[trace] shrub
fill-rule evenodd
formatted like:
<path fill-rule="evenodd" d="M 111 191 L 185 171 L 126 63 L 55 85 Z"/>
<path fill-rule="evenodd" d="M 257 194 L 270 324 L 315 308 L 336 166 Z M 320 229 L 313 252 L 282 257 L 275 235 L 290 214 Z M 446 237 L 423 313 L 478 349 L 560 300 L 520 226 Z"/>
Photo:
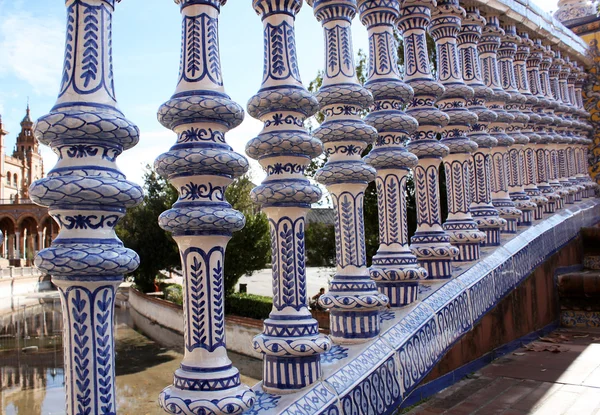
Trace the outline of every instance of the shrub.
<path fill-rule="evenodd" d="M 307 265 L 316 267 L 327 266 L 329 267 L 335 265 L 335 258 L 336 254 L 335 249 L 335 233 L 334 226 L 322 223 L 311 223 L 306 226 L 305 236 L 306 240 L 306 257 Z"/>
<path fill-rule="evenodd" d="M 225 313 L 227 314 L 263 320 L 267 318 L 272 309 L 272 298 L 269 297 L 243 293 L 232 293 L 227 296 L 225 302 Z"/>
<path fill-rule="evenodd" d="M 183 304 L 183 295 L 182 286 L 178 284 L 170 284 L 163 288 L 164 297 L 166 301 L 167 300 L 180 305 Z"/>

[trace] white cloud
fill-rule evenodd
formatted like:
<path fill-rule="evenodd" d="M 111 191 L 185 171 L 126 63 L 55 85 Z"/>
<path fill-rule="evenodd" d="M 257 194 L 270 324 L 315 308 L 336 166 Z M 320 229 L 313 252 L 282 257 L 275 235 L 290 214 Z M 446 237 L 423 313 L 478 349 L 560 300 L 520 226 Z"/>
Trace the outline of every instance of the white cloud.
<path fill-rule="evenodd" d="M 56 95 L 58 91 L 58 80 L 60 76 L 64 51 L 64 23 L 59 20 L 41 16 L 37 17 L 27 12 L 17 12 L 3 16 L 0 22 L 0 75 L 13 76 L 30 84 L 35 93 L 43 95 Z"/>

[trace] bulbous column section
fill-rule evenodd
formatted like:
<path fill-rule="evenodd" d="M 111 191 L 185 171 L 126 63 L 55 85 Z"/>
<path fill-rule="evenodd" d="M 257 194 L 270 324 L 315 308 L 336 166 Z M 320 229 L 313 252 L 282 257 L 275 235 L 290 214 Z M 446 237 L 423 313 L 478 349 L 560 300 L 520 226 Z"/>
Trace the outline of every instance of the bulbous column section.
<path fill-rule="evenodd" d="M 389 297 L 390 307 L 401 307 L 417 300 L 419 281 L 427 277 L 427 271 L 418 265 L 416 258 L 409 249 L 406 198 L 406 183 L 409 170 L 417 165 L 418 159 L 403 146 L 409 141 L 409 135 L 417 130 L 418 124 L 416 120 L 402 111 L 403 107 L 413 99 L 413 89 L 401 81 L 397 63 L 396 45 L 394 38 L 394 26 L 399 14 L 399 3 L 379 0 L 358 0 L 361 21 L 367 28 L 369 36 L 369 64 L 368 79 L 365 86 L 373 95 L 375 102 L 374 108 L 364 121 L 375 128 L 379 134 L 374 147 L 364 160 L 377 170 L 376 184 L 378 195 L 380 246 L 370 269 L 371 279 L 376 281 L 379 291 Z"/>
<path fill-rule="evenodd" d="M 506 224 L 506 220 L 499 217 L 498 210 L 492 205 L 491 192 L 492 161 L 491 156 L 492 148 L 497 144 L 497 140 L 490 135 L 487 130 L 489 123 L 495 121 L 497 117 L 495 113 L 485 107 L 485 103 L 493 94 L 492 90 L 483 84 L 477 45 L 482 33 L 482 29 L 486 22 L 477 8 L 467 8 L 466 16 L 462 21 L 461 29 L 458 38 L 459 58 L 462 63 L 462 75 L 466 84 L 474 90 L 473 98 L 467 100 L 468 109 L 477 115 L 478 121 L 472 124 L 468 134 L 469 138 L 479 146 L 472 155 L 469 166 L 471 178 L 469 183 L 471 200 L 470 211 L 479 229 L 486 233 L 486 239 L 481 242 L 481 246 L 500 246 L 500 231 Z"/>
<path fill-rule="evenodd" d="M 520 40 L 516 33 L 516 25 L 504 25 L 503 29 L 505 33 L 501 38 L 501 43 L 498 53 L 498 63 L 504 91 L 509 94 L 505 109 L 514 117 L 514 121 L 507 126 L 506 133 L 514 140 L 514 144 L 510 147 L 508 155 L 508 188 L 510 196 L 517 208 L 523 213 L 516 224 L 520 226 L 531 226 L 533 218 L 533 212 L 537 209 L 537 205 L 530 200 L 523 187 L 523 177 L 525 173 L 525 147 L 529 142 L 529 138 L 520 132 L 529 121 L 529 117 L 521 111 L 521 107 L 525 105 L 527 98 L 519 92 L 516 81 L 514 60 Z"/>
<path fill-rule="evenodd" d="M 324 142 L 330 160 L 317 172 L 316 180 L 326 186 L 332 197 L 335 213 L 336 257 L 337 271 L 330 284 L 330 292 L 320 297 L 319 303 L 330 311 L 330 326 L 331 336 L 335 342 L 345 344 L 360 343 L 378 336 L 380 330 L 379 311 L 388 304 L 388 298 L 377 291 L 376 283 L 370 279 L 366 261 L 363 208 L 364 192 L 369 182 L 376 178 L 375 169 L 361 160 L 361 154 L 368 144 L 377 140 L 377 131 L 361 119 L 360 112 L 372 105 L 373 97 L 358 81 L 355 69 L 351 39 L 351 23 L 357 11 L 355 0 L 310 0 L 306 2 L 313 7 L 314 15 L 323 26 L 325 43 L 325 65 L 322 85 L 317 94 L 321 110 L 325 115 L 325 120 L 315 132 L 315 136 Z"/>
<path fill-rule="evenodd" d="M 490 124 L 489 130 L 491 135 L 496 139 L 498 144 L 493 148 L 492 155 L 492 203 L 498 210 L 501 217 L 507 221 L 507 226 L 500 232 L 507 233 L 516 233 L 518 220 L 523 213 L 515 207 L 515 203 L 511 200 L 508 191 L 508 155 L 509 147 L 514 144 L 514 139 L 508 136 L 505 131 L 506 127 L 514 121 L 514 116 L 505 111 L 505 102 L 510 99 L 510 95 L 503 90 L 499 76 L 497 61 L 497 52 L 504 32 L 500 27 L 497 16 L 489 16 L 483 29 L 483 33 L 478 45 L 480 60 L 483 70 L 484 83 L 493 90 L 493 95 L 486 103 L 487 108 L 495 112 L 497 116 L 496 120 Z"/>
<path fill-rule="evenodd" d="M 542 219 L 544 210 L 549 208 L 549 199 L 541 195 L 541 191 L 537 186 L 537 170 L 535 150 L 535 145 L 541 141 L 541 137 L 535 132 L 535 125 L 541 121 L 540 115 L 532 111 L 533 107 L 538 103 L 538 99 L 532 94 L 529 84 L 527 73 L 527 62 L 530 55 L 533 44 L 527 33 L 520 33 L 519 36 L 521 41 L 517 48 L 517 52 L 515 56 L 515 67 L 516 81 L 519 92 L 525 97 L 525 102 L 520 108 L 523 113 L 528 116 L 529 120 L 522 130 L 523 134 L 528 137 L 529 142 L 524 145 L 523 154 L 523 162 L 524 166 L 523 183 L 525 193 L 530 196 L 530 200 L 536 204 L 536 209 L 534 212 L 534 219 L 538 220 Z"/>
<path fill-rule="evenodd" d="M 444 87 L 433 80 L 426 44 L 426 29 L 431 19 L 431 9 L 436 6 L 435 0 L 405 0 L 402 4 L 398 24 L 404 40 L 405 82 L 414 89 L 414 97 L 406 112 L 418 121 L 419 126 L 412 136 L 413 139 L 407 148 L 420 159 L 413 171 L 415 186 L 415 194 L 417 214 L 417 230 L 411 241 L 411 249 L 418 259 L 420 264 L 427 270 L 429 279 L 446 279 L 452 276 L 451 262 L 458 254 L 458 248 L 451 245 L 449 236 L 442 227 L 441 217 L 439 181 L 439 166 L 443 157 L 448 156 L 449 148 L 437 140 L 437 134 L 449 121 L 449 116 L 434 106 L 435 101 L 444 93 Z"/>
<path fill-rule="evenodd" d="M 244 215 L 232 208 L 225 198 L 226 189 L 233 179 L 249 170 L 246 158 L 234 152 L 225 140 L 225 134 L 244 120 L 244 110 L 225 94 L 218 45 L 218 28 L 220 8 L 226 0 L 197 1 L 193 0 L 175 0 L 180 6 L 182 20 L 181 66 L 175 93 L 158 111 L 159 123 L 177 133 L 177 143 L 155 160 L 155 169 L 178 190 L 179 198 L 171 209 L 160 215 L 159 224 L 164 230 L 171 232 L 179 248 L 183 270 L 184 356 L 179 369 L 175 370 L 173 384 L 161 391 L 158 404 L 168 413 L 239 414 L 253 406 L 255 395 L 246 385 L 241 384 L 239 372 L 228 358 L 226 349 L 223 278 L 225 250 L 233 232 L 242 229 L 245 223 Z"/>
<path fill-rule="evenodd" d="M 49 213 L 60 226 L 60 232 L 50 247 L 39 252 L 35 259 L 36 267 L 51 276 L 60 293 L 64 320 L 64 350 L 66 414 L 115 414 L 117 410 L 115 391 L 114 307 L 116 291 L 124 275 L 135 270 L 140 263 L 136 253 L 124 247 L 114 231 L 117 222 L 124 216 L 126 209 L 137 205 L 143 198 L 142 189 L 125 178 L 116 165 L 116 159 L 122 152 L 135 146 L 140 138 L 138 128 L 125 118 L 117 106 L 113 82 L 112 51 L 112 22 L 115 2 L 111 0 L 67 0 L 66 50 L 59 95 L 55 106 L 36 123 L 36 135 L 41 143 L 49 145 L 58 156 L 58 161 L 47 177 L 32 183 L 28 194 L 35 203 L 49 208 Z"/>
<path fill-rule="evenodd" d="M 308 308 L 305 259 L 305 216 L 311 205 L 320 199 L 322 192 L 303 175 L 311 159 L 323 153 L 322 143 L 307 133 L 302 122 L 319 110 L 318 101 L 302 86 L 296 54 L 294 20 L 302 5 L 302 0 L 281 1 L 277 0 L 253 0 L 253 7 L 263 22 L 265 59 L 261 89 L 248 102 L 248 113 L 264 123 L 264 130 L 247 144 L 246 151 L 249 156 L 258 160 L 268 175 L 251 193 L 252 199 L 261 205 L 269 220 L 271 240 L 273 283 L 273 309 L 264 325 L 264 333 L 254 338 L 254 349 L 264 354 L 263 369 L 263 390 L 280 394 L 295 392 L 316 382 L 320 375 L 320 354 L 328 350 L 331 344 L 328 338 L 319 334 L 317 321 L 313 319 Z"/>
<path fill-rule="evenodd" d="M 449 148 L 450 152 L 444 159 L 448 207 L 448 217 L 443 226 L 450 238 L 451 243 L 459 249 L 459 254 L 454 260 L 458 262 L 466 262 L 480 259 L 480 243 L 485 240 L 486 235 L 478 229 L 470 213 L 470 172 L 469 167 L 472 153 L 477 149 L 477 144 L 469 138 L 466 134 L 477 120 L 477 115 L 466 108 L 467 100 L 472 98 L 475 91 L 464 83 L 457 45 L 457 37 L 461 27 L 462 18 L 466 17 L 465 10 L 459 6 L 458 0 L 439 0 L 437 7 L 433 10 L 429 30 L 436 44 L 438 62 L 437 81 L 444 86 L 444 92 L 437 102 L 438 108 L 449 116 L 449 123 L 441 129 L 441 142 Z"/>

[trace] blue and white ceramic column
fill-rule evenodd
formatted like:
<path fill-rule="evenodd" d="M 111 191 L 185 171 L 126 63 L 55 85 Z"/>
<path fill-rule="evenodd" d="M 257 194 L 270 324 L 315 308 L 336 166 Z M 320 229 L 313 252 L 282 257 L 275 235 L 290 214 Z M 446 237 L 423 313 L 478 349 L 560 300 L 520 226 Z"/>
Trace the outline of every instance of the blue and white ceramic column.
<path fill-rule="evenodd" d="M 450 238 L 442 226 L 439 183 L 439 169 L 442 158 L 449 154 L 448 147 L 436 139 L 441 130 L 449 121 L 448 115 L 441 111 L 434 105 L 436 101 L 444 92 L 444 87 L 433 79 L 426 44 L 426 29 L 431 19 L 431 9 L 436 6 L 435 0 L 415 0 L 402 3 L 398 24 L 404 40 L 405 82 L 414 89 L 414 97 L 409 105 L 407 113 L 415 118 L 419 124 L 417 131 L 412 134 L 412 139 L 407 148 L 420 159 L 413 171 L 417 216 L 417 231 L 411 239 L 411 249 L 418 259 L 420 264 L 427 270 L 429 279 L 446 279 L 452 276 L 451 262 L 458 254 L 458 249 L 450 244 Z"/>
<path fill-rule="evenodd" d="M 292 393 L 309 386 L 318 380 L 321 374 L 320 354 L 330 349 L 331 341 L 319 333 L 318 324 L 309 311 L 306 278 L 305 220 L 307 212 L 321 197 L 321 191 L 303 175 L 307 165 L 323 152 L 322 144 L 306 132 L 303 121 L 319 110 L 318 100 L 304 88 L 300 79 L 295 42 L 295 17 L 302 5 L 302 0 L 253 0 L 253 6 L 263 23 L 265 61 L 261 89 L 248 101 L 248 114 L 264 123 L 263 131 L 247 144 L 246 151 L 249 156 L 258 160 L 268 175 L 251 193 L 252 199 L 260 205 L 268 218 L 271 238 L 273 301 L 273 309 L 264 325 L 263 333 L 254 338 L 254 349 L 263 354 L 263 389 L 268 392 L 280 394 Z"/>
<path fill-rule="evenodd" d="M 568 87 L 568 82 L 571 72 L 571 67 L 569 58 L 565 56 L 559 75 L 559 88 L 564 108 L 563 116 L 565 123 L 563 130 L 563 134 L 571 140 L 567 146 L 566 155 L 569 185 L 574 189 L 573 197 L 575 202 L 581 201 L 581 195 L 584 188 L 579 185 L 576 177 L 575 154 L 578 144 L 578 138 L 573 133 L 573 129 L 576 128 L 576 124 L 573 120 L 572 114 L 574 109 L 572 105 Z"/>
<path fill-rule="evenodd" d="M 578 77 L 576 63 L 567 58 L 567 61 L 570 71 L 567 81 L 570 115 L 572 124 L 570 129 L 570 133 L 574 140 L 573 152 L 574 166 L 574 174 L 577 184 L 581 189 L 579 193 L 580 200 L 586 197 L 587 191 L 580 174 L 581 168 L 581 154 L 583 151 L 582 145 L 585 140 L 582 135 L 585 131 L 585 126 L 580 122 L 578 110 L 576 106 L 575 89 L 575 83 Z"/>
<path fill-rule="evenodd" d="M 181 64 L 175 93 L 158 111 L 159 123 L 177 133 L 177 143 L 155 161 L 156 170 L 178 190 L 179 198 L 171 209 L 160 215 L 159 224 L 165 230 L 171 232 L 179 248 L 183 270 L 184 356 L 180 366 L 175 372 L 173 383 L 161 392 L 159 402 L 164 411 L 173 414 L 238 414 L 253 406 L 255 395 L 246 385 L 241 384 L 239 371 L 232 364 L 227 355 L 225 333 L 224 298 L 224 258 L 226 247 L 233 233 L 243 228 L 245 221 L 244 216 L 232 208 L 225 198 L 225 190 L 232 180 L 248 171 L 248 162 L 243 156 L 235 153 L 225 140 L 225 134 L 244 120 L 244 110 L 225 94 L 219 52 L 218 28 L 220 8 L 227 0 L 176 0 L 182 16 Z"/>
<path fill-rule="evenodd" d="M 580 161 L 581 165 L 580 175 L 582 183 L 586 189 L 585 196 L 587 198 L 594 197 L 594 192 L 596 185 L 589 175 L 588 166 L 588 156 L 589 148 L 593 141 L 588 137 L 593 128 L 589 122 L 588 122 L 590 115 L 584 108 L 583 99 L 583 88 L 586 81 L 587 75 L 583 67 L 577 65 L 577 78 L 574 87 L 574 95 L 578 118 L 582 127 L 581 138 L 582 136 L 582 151 L 580 155 L 581 159 Z"/>
<path fill-rule="evenodd" d="M 498 141 L 487 132 L 489 123 L 496 120 L 496 114 L 485 107 L 485 101 L 493 95 L 492 90 L 483 83 L 477 45 L 482 33 L 482 29 L 486 22 L 480 14 L 479 9 L 473 8 L 467 8 L 466 16 L 462 21 L 461 29 L 458 38 L 459 58 L 462 63 L 462 71 L 464 82 L 474 90 L 473 98 L 467 100 L 468 109 L 478 115 L 478 121 L 472 124 L 467 136 L 478 145 L 470 160 L 470 171 L 471 179 L 469 185 L 471 192 L 471 198 L 470 211 L 479 229 L 487 235 L 481 246 L 500 246 L 500 231 L 506 224 L 506 220 L 499 217 L 498 210 L 492 205 L 491 192 L 491 184 L 492 168 L 491 151 Z"/>
<path fill-rule="evenodd" d="M 552 76 L 556 75 L 556 88 L 558 88 L 558 72 L 552 64 L 555 53 L 542 45 L 541 40 L 536 39 L 532 50 L 539 54 L 539 62 L 537 66 L 537 71 L 530 72 L 532 85 L 535 83 L 539 105 L 534 108 L 540 116 L 541 120 L 536 131 L 542 139 L 536 146 L 536 157 L 538 169 L 538 186 L 544 195 L 549 195 L 550 205 L 552 201 L 552 190 L 559 197 L 554 200 L 555 210 L 562 208 L 568 194 L 567 190 L 562 188 L 558 180 L 558 144 L 562 139 L 555 129 L 561 124 L 562 120 L 555 112 L 559 105 L 558 101 L 554 100 Z"/>
<path fill-rule="evenodd" d="M 362 151 L 377 139 L 377 130 L 363 121 L 360 113 L 373 103 L 372 94 L 358 82 L 354 63 L 351 30 L 351 23 L 357 11 L 356 0 L 308 0 L 307 3 L 313 7 L 314 15 L 323 26 L 325 43 L 325 65 L 322 85 L 317 94 L 321 110 L 325 116 L 325 120 L 315 132 L 315 136 L 323 141 L 329 158 L 326 164 L 317 172 L 316 180 L 326 186 L 331 195 L 335 212 L 336 260 L 337 270 L 329 287 L 329 292 L 319 298 L 319 303 L 330 311 L 330 330 L 332 339 L 337 343 L 360 343 L 378 336 L 380 330 L 379 311 L 388 304 L 388 298 L 377 291 L 376 282 L 370 279 L 366 261 L 363 207 L 364 193 L 369 182 L 376 178 L 376 170 L 361 159 Z"/>
<path fill-rule="evenodd" d="M 498 16 L 489 16 L 478 44 L 478 49 L 483 72 L 484 83 L 493 90 L 493 95 L 486 103 L 487 108 L 495 112 L 497 116 L 496 120 L 489 125 L 489 133 L 497 140 L 497 144 L 492 150 L 492 203 L 498 210 L 501 217 L 507 221 L 507 226 L 500 231 L 503 233 L 517 233 L 517 222 L 520 218 L 522 213 L 511 199 L 508 192 L 508 151 L 514 140 L 505 133 L 506 126 L 514 121 L 514 116 L 505 111 L 505 103 L 511 96 L 502 89 L 497 62 L 497 53 L 504 31 L 500 28 Z"/>
<path fill-rule="evenodd" d="M 439 0 L 432 14 L 429 31 L 436 44 L 438 66 L 437 81 L 445 87 L 444 93 L 437 99 L 437 106 L 449 116 L 449 123 L 441 129 L 441 142 L 449 148 L 450 152 L 444 159 L 448 207 L 448 217 L 442 226 L 450 237 L 451 244 L 459 249 L 459 254 L 454 260 L 458 262 L 467 262 L 480 259 L 480 245 L 486 238 L 485 233 L 480 231 L 470 212 L 470 186 L 471 180 L 470 167 L 471 155 L 479 147 L 466 134 L 478 120 L 477 115 L 467 108 L 467 100 L 472 98 L 475 91 L 464 83 L 457 45 L 457 37 L 460 31 L 462 18 L 466 17 L 466 13 L 457 0 Z"/>
<path fill-rule="evenodd" d="M 555 113 L 559 119 L 556 129 L 556 131 L 561 140 L 558 143 L 559 181 L 561 185 L 568 193 L 564 203 L 572 205 L 575 201 L 575 196 L 578 190 L 573 184 L 570 179 L 571 172 L 570 171 L 571 164 L 569 160 L 569 154 L 571 150 L 572 137 L 568 133 L 571 123 L 567 116 L 568 108 L 564 91 L 566 88 L 566 82 L 569 72 L 561 55 L 560 51 L 554 51 L 554 58 L 552 61 L 552 66 L 554 78 L 554 90 L 551 91 L 557 103 Z"/>
<path fill-rule="evenodd" d="M 514 117 L 514 121 L 507 125 L 506 130 L 507 134 L 514 140 L 514 144 L 509 148 L 508 157 L 508 187 L 510 198 L 514 201 L 516 206 L 522 213 L 518 221 L 518 226 L 531 226 L 533 219 L 533 214 L 537 207 L 530 199 L 523 187 L 524 165 L 524 146 L 529 143 L 529 138 L 520 132 L 529 121 L 529 117 L 520 110 L 525 103 L 527 98 L 519 92 L 516 82 L 515 67 L 514 59 L 517 51 L 517 46 L 521 41 L 516 32 L 516 25 L 503 25 L 504 34 L 501 38 L 501 43 L 498 53 L 498 63 L 502 87 L 509 96 L 506 102 L 505 109 Z"/>
<path fill-rule="evenodd" d="M 379 225 L 380 246 L 370 269 L 371 279 L 376 281 L 379 291 L 388 297 L 391 307 L 401 307 L 417 300 L 419 281 L 427 277 L 427 271 L 418 265 L 416 258 L 409 248 L 406 197 L 406 184 L 409 170 L 417 165 L 418 161 L 417 157 L 406 150 L 405 145 L 418 127 L 417 121 L 401 110 L 412 100 L 414 93 L 411 87 L 401 81 L 397 60 L 397 51 L 394 36 L 394 26 L 399 14 L 399 1 L 390 2 L 379 0 L 358 0 L 361 22 L 367 27 L 369 36 L 369 64 L 368 79 L 365 86 L 373 95 L 375 102 L 374 108 L 364 120 L 378 131 L 377 142 L 364 160 L 377 170 L 376 184 L 378 193 Z"/>
<path fill-rule="evenodd" d="M 529 196 L 531 201 L 537 204 L 534 213 L 534 219 L 538 220 L 543 218 L 544 211 L 550 214 L 554 204 L 549 204 L 550 200 L 542 195 L 541 191 L 537 186 L 536 144 L 540 143 L 542 138 L 535 131 L 535 127 L 541 120 L 540 115 L 532 111 L 533 107 L 538 103 L 538 99 L 531 92 L 527 71 L 527 61 L 531 54 L 531 49 L 534 44 L 527 33 L 519 33 L 520 40 L 515 57 L 515 69 L 516 81 L 519 92 L 526 98 L 525 102 L 521 107 L 522 112 L 530 118 L 521 132 L 529 139 L 528 143 L 524 145 L 523 158 L 524 169 L 523 176 L 523 185 L 525 193 Z"/>
<path fill-rule="evenodd" d="M 115 165 L 117 156 L 136 145 L 139 138 L 139 131 L 117 108 L 113 80 L 112 53 L 112 22 L 115 0 L 66 0 L 67 9 L 66 52 L 59 95 L 55 106 L 37 122 L 36 135 L 42 143 L 50 146 L 60 158 L 47 177 L 32 183 L 29 196 L 37 204 L 49 207 L 49 213 L 60 226 L 59 234 L 50 247 L 39 252 L 35 259 L 36 267 L 51 276 L 60 293 L 64 323 L 64 349 L 66 414 L 115 414 L 117 410 L 115 391 L 114 309 L 116 292 L 125 274 L 134 271 L 140 263 L 136 253 L 124 247 L 114 231 L 117 222 L 124 216 L 126 209 L 137 205 L 143 198 L 142 188 L 128 181 Z"/>

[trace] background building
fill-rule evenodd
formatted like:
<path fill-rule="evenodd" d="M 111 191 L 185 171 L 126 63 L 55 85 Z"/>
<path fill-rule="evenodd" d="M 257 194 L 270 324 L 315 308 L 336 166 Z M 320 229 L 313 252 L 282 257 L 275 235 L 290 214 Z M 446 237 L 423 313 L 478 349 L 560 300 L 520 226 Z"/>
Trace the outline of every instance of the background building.
<path fill-rule="evenodd" d="M 36 252 L 49 245 L 54 235 L 58 233 L 58 227 L 48 214 L 47 208 L 38 206 L 32 203 L 29 198 L 28 190 L 31 183 L 45 175 L 43 161 L 39 148 L 39 144 L 34 135 L 34 126 L 28 105 L 24 119 L 20 122 L 20 129 L 13 151 L 9 153 L 6 144 L 6 139 L 9 133 L 5 129 L 0 116 L 0 229 L 5 237 L 0 252 L 0 267 L 10 265 L 18 266 L 31 265 Z"/>
<path fill-rule="evenodd" d="M 598 16 L 598 2 L 590 0 L 559 0 L 558 5 L 559 9 L 555 12 L 554 17 L 582 38 L 589 46 L 589 52 L 594 60 L 594 64 L 590 71 L 591 76 L 584 91 L 585 105 L 591 116 L 591 121 L 594 127 L 593 148 L 590 152 L 590 176 L 600 183 L 600 16 Z"/>

